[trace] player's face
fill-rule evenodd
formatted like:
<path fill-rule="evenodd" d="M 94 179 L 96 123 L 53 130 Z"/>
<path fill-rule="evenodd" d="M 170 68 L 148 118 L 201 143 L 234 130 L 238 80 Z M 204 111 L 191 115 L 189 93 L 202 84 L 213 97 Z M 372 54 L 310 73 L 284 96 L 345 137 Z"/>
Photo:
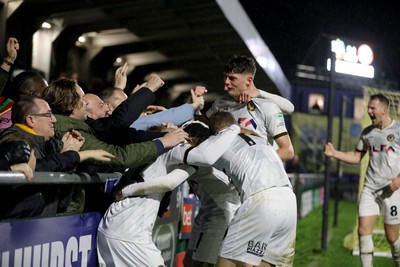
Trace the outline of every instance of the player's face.
<path fill-rule="evenodd" d="M 224 91 L 227 93 L 237 101 L 239 100 L 239 98 L 240 94 L 247 90 L 249 90 L 249 87 L 245 84 L 247 83 L 248 85 L 247 76 L 249 75 L 237 73 L 231 73 L 233 72 L 229 73 L 225 73 L 224 78 Z"/>
<path fill-rule="evenodd" d="M 372 125 L 377 126 L 381 126 L 384 117 L 387 113 L 387 108 L 381 104 L 379 100 L 377 99 L 373 99 L 375 100 L 370 100 L 368 104 L 368 114 L 371 120 Z"/>

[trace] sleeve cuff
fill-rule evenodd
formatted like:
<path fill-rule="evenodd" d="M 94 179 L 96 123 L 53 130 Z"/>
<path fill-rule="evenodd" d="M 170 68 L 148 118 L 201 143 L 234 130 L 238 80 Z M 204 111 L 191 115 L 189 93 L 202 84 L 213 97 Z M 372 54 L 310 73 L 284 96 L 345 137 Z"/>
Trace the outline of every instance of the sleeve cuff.
<path fill-rule="evenodd" d="M 163 144 L 162 143 L 159 139 L 154 139 L 153 141 L 155 144 L 157 148 L 157 152 L 159 156 L 160 155 L 164 152 L 164 148 L 165 149 Z"/>

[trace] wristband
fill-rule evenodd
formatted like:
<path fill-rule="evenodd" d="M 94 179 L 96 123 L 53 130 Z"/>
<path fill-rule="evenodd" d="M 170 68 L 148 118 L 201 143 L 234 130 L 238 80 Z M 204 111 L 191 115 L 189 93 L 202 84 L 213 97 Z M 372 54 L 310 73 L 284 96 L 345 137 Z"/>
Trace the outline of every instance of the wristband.
<path fill-rule="evenodd" d="M 11 66 L 15 63 L 11 61 L 10 61 L 6 58 L 4 58 L 3 61 L 3 63 L 8 64 L 6 65 Z"/>

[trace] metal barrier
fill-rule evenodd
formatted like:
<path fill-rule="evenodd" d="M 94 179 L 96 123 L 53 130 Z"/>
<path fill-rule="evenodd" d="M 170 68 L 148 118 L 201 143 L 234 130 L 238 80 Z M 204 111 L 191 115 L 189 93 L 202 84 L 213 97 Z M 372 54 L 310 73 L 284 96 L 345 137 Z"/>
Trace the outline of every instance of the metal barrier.
<path fill-rule="evenodd" d="M 119 178 L 122 174 L 118 172 L 112 173 L 97 173 L 93 174 L 83 173 L 74 173 L 52 172 L 35 172 L 32 181 L 28 181 L 23 173 L 4 171 L 0 171 L 0 184 L 84 184 L 103 183 L 110 179 L 114 178 Z"/>
<path fill-rule="evenodd" d="M 98 213 L 85 213 L 74 215 L 35 219 L 35 218 L 0 223 L 0 259 L 1 267 L 20 266 L 53 266 L 57 261 L 62 266 L 97 266 L 96 245 L 96 237 L 97 227 L 102 215 Z M 200 204 L 188 196 L 188 187 L 185 183 L 173 190 L 169 211 L 163 218 L 158 218 L 153 231 L 153 240 L 161 251 L 167 267 L 180 266 L 184 254 L 186 242 L 190 237 L 192 223 Z M 98 173 L 94 174 L 78 173 L 35 172 L 33 181 L 29 182 L 22 173 L 0 172 L 0 185 L 31 184 L 100 184 L 120 177 L 122 173 Z M 323 174 L 315 174 L 305 173 L 300 175 L 292 174 L 288 175 L 292 183 L 298 202 L 299 218 L 303 217 L 323 202 Z"/>

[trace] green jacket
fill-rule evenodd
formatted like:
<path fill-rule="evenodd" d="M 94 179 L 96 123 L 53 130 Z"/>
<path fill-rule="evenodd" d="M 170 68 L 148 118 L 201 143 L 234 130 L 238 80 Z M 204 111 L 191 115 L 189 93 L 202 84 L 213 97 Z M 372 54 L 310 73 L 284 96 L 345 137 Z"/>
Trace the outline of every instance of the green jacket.
<path fill-rule="evenodd" d="M 125 168 L 133 168 L 155 160 L 158 155 L 157 145 L 152 141 L 137 143 L 121 146 L 111 145 L 101 141 L 93 135 L 93 130 L 85 122 L 76 119 L 61 115 L 55 115 L 57 120 L 55 127 L 56 138 L 62 139 L 62 136 L 68 131 L 75 130 L 79 131 L 86 140 L 80 150 L 102 149 L 114 155 L 116 157 L 110 161 L 112 162 L 92 162 L 97 165 L 108 165 L 117 169 L 122 167 Z"/>

